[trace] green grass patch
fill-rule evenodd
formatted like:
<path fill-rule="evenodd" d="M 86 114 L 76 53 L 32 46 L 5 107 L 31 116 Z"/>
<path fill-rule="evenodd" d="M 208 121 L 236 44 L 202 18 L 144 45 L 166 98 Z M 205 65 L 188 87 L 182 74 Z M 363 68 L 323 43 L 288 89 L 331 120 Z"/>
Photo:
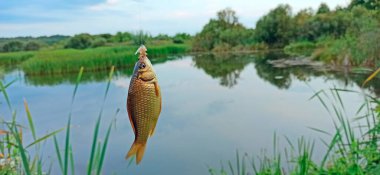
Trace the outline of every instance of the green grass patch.
<path fill-rule="evenodd" d="M 75 72 L 83 66 L 86 71 L 91 71 L 104 70 L 112 66 L 119 68 L 125 66 L 133 64 L 136 62 L 137 58 L 134 54 L 137 49 L 137 46 L 117 46 L 115 47 L 104 47 L 81 50 L 69 49 L 46 51 L 37 52 L 34 57 L 26 61 L 22 64 L 22 68 L 27 75 L 46 74 L 62 74 Z M 189 46 L 184 44 L 169 44 L 171 45 L 153 46 L 148 46 L 148 55 L 150 58 L 160 56 L 184 53 L 189 50 Z"/>
<path fill-rule="evenodd" d="M 30 58 L 33 57 L 34 53 L 32 52 L 13 52 L 11 53 L 0 53 L 0 65 L 13 65 L 18 64 L 24 61 L 25 61 Z"/>
<path fill-rule="evenodd" d="M 294 56 L 310 56 L 316 47 L 314 43 L 307 41 L 304 41 L 300 42 L 292 43 L 288 45 L 284 48 L 284 52 L 287 54 Z"/>

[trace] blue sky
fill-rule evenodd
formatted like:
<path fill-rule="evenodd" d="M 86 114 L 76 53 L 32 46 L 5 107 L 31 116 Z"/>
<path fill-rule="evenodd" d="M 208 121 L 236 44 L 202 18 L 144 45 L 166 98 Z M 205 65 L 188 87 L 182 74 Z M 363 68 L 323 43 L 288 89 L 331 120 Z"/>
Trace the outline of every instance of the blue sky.
<path fill-rule="evenodd" d="M 71 35 L 84 32 L 93 34 L 106 33 L 115 33 L 118 31 L 132 31 L 142 30 L 147 31 L 154 35 L 159 33 L 174 34 L 178 32 L 185 32 L 193 34 L 199 32 L 209 19 L 215 17 L 216 12 L 226 7 L 230 7 L 236 11 L 241 23 L 248 27 L 253 27 L 258 19 L 279 4 L 287 3 L 292 6 L 294 13 L 304 8 L 311 7 L 316 9 L 321 2 L 326 2 L 331 8 L 335 8 L 337 5 L 346 6 L 350 0 L 270 0 L 166 0 L 0 0 L 0 37 L 31 36 L 51 35 L 58 34 Z"/>

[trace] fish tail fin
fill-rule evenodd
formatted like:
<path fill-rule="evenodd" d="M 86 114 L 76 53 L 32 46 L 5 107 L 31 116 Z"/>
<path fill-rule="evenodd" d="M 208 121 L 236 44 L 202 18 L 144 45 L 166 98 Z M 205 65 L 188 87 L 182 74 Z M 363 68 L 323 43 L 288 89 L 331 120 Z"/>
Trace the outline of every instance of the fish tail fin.
<path fill-rule="evenodd" d="M 130 158 L 131 156 L 136 155 L 136 164 L 139 164 L 141 161 L 144 155 L 145 150 L 146 146 L 146 142 L 144 143 L 140 143 L 134 142 L 131 147 L 128 153 L 127 154 L 126 159 Z"/>

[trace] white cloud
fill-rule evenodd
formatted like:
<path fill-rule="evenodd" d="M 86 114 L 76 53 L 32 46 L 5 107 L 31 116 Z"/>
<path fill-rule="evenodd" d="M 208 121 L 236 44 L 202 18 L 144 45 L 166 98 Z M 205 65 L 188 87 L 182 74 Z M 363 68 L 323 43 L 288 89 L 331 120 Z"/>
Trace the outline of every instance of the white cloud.
<path fill-rule="evenodd" d="M 105 2 L 89 6 L 88 9 L 96 11 L 101 11 L 105 10 L 114 9 L 119 5 L 121 1 L 117 0 L 106 0 Z"/>

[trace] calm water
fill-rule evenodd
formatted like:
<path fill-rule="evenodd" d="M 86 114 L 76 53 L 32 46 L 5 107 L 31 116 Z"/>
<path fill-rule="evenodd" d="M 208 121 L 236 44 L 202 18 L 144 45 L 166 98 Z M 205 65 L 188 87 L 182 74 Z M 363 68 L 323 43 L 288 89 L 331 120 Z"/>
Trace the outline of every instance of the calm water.
<path fill-rule="evenodd" d="M 104 167 L 104 174 L 154 174 L 177 175 L 208 174 L 207 166 L 220 168 L 220 161 L 234 160 L 236 150 L 253 155 L 259 154 L 263 147 L 271 151 L 274 131 L 281 137 L 285 135 L 294 140 L 301 136 L 317 140 L 326 137 L 308 128 L 313 127 L 328 131 L 333 131 L 332 119 L 317 100 L 308 100 L 317 90 L 335 87 L 345 89 L 360 90 L 358 85 L 364 80 L 365 76 L 326 73 L 313 71 L 307 68 L 275 69 L 266 64 L 266 60 L 280 58 L 277 54 L 249 54 L 221 56 L 210 55 L 184 56 L 177 58 L 154 60 L 154 67 L 159 78 L 163 96 L 163 108 L 154 136 L 149 140 L 144 159 L 139 166 L 132 165 L 128 168 L 128 162 L 124 158 L 132 143 L 134 138 L 125 107 L 128 87 L 132 70 L 128 68 L 118 71 L 113 79 L 105 105 L 100 138 L 104 138 L 104 132 L 114 116 L 117 109 L 121 110 L 116 117 L 116 123 L 112 131 Z M 18 110 L 18 120 L 27 125 L 26 116 L 23 106 L 23 98 L 27 99 L 40 137 L 46 132 L 65 127 L 70 109 L 70 101 L 74 86 L 75 75 L 59 76 L 25 76 L 21 71 L 11 71 L 3 74 L 4 81 L 8 82 L 16 78 L 19 80 L 9 88 L 8 92 L 14 108 Z M 100 73 L 85 73 L 83 82 L 79 87 L 74 105 L 72 122 L 73 126 L 72 138 L 77 174 L 83 174 L 86 169 L 95 122 L 100 110 L 105 89 L 107 72 Z M 362 97 L 358 94 L 342 94 L 348 113 L 355 112 L 362 102 Z M 47 164 L 52 160 L 56 160 L 52 142 L 44 144 L 44 153 Z M 1 116 L 8 116 L 8 109 L 1 97 Z M 365 91 L 379 94 L 378 84 L 373 84 Z M 316 154 L 321 153 L 325 148 L 321 145 L 316 147 Z M 24 130 L 26 142 L 30 139 L 30 134 Z M 64 132 L 59 135 L 62 146 Z M 58 172 L 57 162 L 54 166 Z"/>

